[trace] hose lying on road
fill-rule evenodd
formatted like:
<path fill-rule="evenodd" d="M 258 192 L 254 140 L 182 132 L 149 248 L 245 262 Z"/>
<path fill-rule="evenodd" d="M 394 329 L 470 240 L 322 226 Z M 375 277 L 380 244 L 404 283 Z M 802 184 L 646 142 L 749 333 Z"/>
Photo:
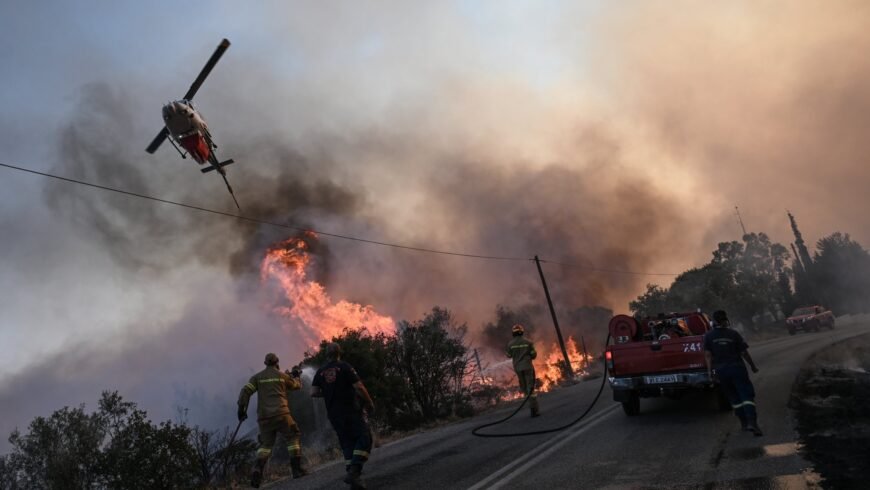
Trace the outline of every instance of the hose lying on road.
<path fill-rule="evenodd" d="M 556 432 L 564 430 L 574 425 L 588 415 L 599 399 L 603 391 L 607 378 L 607 371 L 606 360 L 603 360 L 604 366 L 604 371 L 601 383 L 597 393 L 591 403 L 582 414 L 572 421 L 564 425 L 554 428 L 523 432 L 511 433 L 485 434 L 479 432 L 483 429 L 504 423 L 513 417 L 523 408 L 533 392 L 528 393 L 522 402 L 512 413 L 500 420 L 475 427 L 471 432 L 473 436 L 494 438 L 497 437 L 513 437 L 537 435 Z M 610 339 L 609 332 L 604 344 L 606 349 Z"/>

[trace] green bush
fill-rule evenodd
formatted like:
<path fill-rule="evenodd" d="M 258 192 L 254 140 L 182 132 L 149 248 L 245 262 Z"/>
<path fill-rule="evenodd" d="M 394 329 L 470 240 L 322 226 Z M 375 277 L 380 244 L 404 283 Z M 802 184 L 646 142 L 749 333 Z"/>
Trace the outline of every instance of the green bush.
<path fill-rule="evenodd" d="M 27 432 L 14 431 L 9 438 L 13 452 L 0 458 L 0 488 L 118 488 L 192 488 L 205 487 L 215 480 L 224 455 L 230 460 L 232 469 L 248 464 L 256 445 L 251 441 L 240 441 L 228 449 L 228 431 L 212 432 L 167 421 L 155 424 L 148 419 L 146 412 L 138 409 L 134 403 L 124 401 L 117 392 L 103 392 L 96 412 L 86 413 L 83 405 L 76 408 L 63 407 L 48 417 L 36 417 L 29 425 Z"/>
<path fill-rule="evenodd" d="M 401 321 L 395 335 L 371 334 L 364 328 L 345 330 L 341 335 L 321 343 L 316 352 L 307 354 L 303 364 L 317 368 L 327 363 L 325 348 L 329 341 L 342 345 L 342 359 L 354 366 L 374 400 L 377 408 L 373 418 L 381 431 L 409 430 L 436 419 L 456 415 L 464 416 L 471 415 L 470 399 L 465 381 L 468 367 L 468 350 L 463 341 L 466 325 L 457 325 L 449 310 L 435 307 L 423 318 L 415 322 Z"/>

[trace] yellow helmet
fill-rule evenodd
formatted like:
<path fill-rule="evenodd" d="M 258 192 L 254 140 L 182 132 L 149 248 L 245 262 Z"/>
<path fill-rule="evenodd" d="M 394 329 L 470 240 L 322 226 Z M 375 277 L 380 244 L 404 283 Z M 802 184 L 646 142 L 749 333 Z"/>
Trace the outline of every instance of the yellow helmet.
<path fill-rule="evenodd" d="M 524 334 L 524 328 L 523 326 L 519 324 L 515 324 L 512 328 L 512 333 L 516 335 L 520 335 Z"/>

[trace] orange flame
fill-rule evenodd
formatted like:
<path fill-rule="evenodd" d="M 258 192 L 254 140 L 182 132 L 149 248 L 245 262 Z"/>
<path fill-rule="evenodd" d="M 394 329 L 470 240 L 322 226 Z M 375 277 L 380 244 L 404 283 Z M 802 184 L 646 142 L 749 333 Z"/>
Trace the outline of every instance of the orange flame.
<path fill-rule="evenodd" d="M 537 389 L 541 392 L 547 392 L 554 388 L 564 377 L 562 369 L 564 362 L 564 357 L 558 343 L 554 343 L 544 361 L 536 363 L 535 367 L 538 378 L 541 382 L 541 386 Z M 586 356 L 579 350 L 576 342 L 572 336 L 569 336 L 566 342 L 566 349 L 575 377 L 583 375 L 589 362 L 595 359 L 591 356 Z"/>
<path fill-rule="evenodd" d="M 306 347 L 312 348 L 317 346 L 320 341 L 340 335 L 346 328 L 366 327 L 370 333 L 391 333 L 395 331 L 395 321 L 390 317 L 378 314 L 371 305 L 362 305 L 343 300 L 334 303 L 321 284 L 307 277 L 307 269 L 312 259 L 309 242 L 316 240 L 316 234 L 308 232 L 301 237 L 289 239 L 274 245 L 268 249 L 261 264 L 260 273 L 262 283 L 274 281 L 279 287 L 290 306 L 274 306 L 273 311 L 286 320 L 285 327 L 289 328 L 296 327 Z M 299 322 L 291 323 L 291 319 Z"/>
<path fill-rule="evenodd" d="M 534 362 L 535 371 L 538 385 L 537 392 L 547 392 L 557 388 L 562 381 L 564 376 L 562 370 L 563 356 L 558 343 L 554 342 L 547 348 L 543 346 L 538 348 L 539 355 Z M 499 397 L 502 401 L 510 401 L 520 399 L 524 397 L 519 388 L 510 360 L 506 360 L 490 366 L 473 382 L 485 386 L 497 386 L 505 390 Z M 569 336 L 566 342 L 566 348 L 574 374 L 573 379 L 576 380 L 589 374 L 588 370 L 590 365 L 596 361 L 593 355 L 584 356 L 573 336 Z"/>

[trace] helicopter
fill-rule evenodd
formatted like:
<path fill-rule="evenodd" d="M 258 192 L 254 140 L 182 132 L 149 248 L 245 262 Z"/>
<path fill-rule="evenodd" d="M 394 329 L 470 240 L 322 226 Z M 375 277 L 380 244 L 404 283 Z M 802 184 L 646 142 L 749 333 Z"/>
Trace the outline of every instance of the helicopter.
<path fill-rule="evenodd" d="M 209 164 L 209 166 L 201 169 L 202 173 L 217 171 L 222 177 L 239 211 L 240 206 L 228 181 L 225 166 L 232 164 L 234 160 L 219 161 L 215 152 L 217 146 L 202 115 L 194 106 L 192 100 L 206 78 L 230 45 L 228 39 L 223 39 L 207 62 L 182 99 L 170 102 L 164 105 L 162 111 L 164 126 L 151 143 L 145 150 L 152 155 L 168 136 L 172 145 L 184 160 L 189 155 L 201 165 Z"/>

